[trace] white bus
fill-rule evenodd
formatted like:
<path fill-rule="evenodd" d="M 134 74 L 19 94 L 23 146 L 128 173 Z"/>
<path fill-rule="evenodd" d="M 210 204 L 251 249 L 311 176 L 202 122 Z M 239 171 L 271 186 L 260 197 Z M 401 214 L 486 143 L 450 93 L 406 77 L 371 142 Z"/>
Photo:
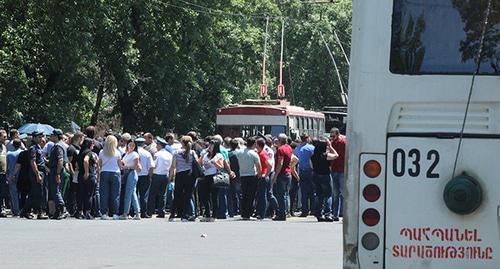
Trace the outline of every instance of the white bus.
<path fill-rule="evenodd" d="M 500 168 L 500 0 L 355 0 L 353 4 L 353 16 L 347 135 L 349 139 L 346 169 L 344 221 L 344 268 L 352 269 L 381 268 L 393 269 L 420 268 L 440 269 L 447 268 L 500 268 L 500 176 L 496 168 Z"/>

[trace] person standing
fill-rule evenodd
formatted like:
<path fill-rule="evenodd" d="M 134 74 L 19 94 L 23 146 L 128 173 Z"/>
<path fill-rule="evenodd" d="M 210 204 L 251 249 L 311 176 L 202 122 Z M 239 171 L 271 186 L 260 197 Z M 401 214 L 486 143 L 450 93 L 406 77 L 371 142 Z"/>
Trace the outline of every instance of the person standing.
<path fill-rule="evenodd" d="M 97 140 L 96 137 L 96 130 L 95 126 L 87 126 L 84 132 L 86 137 L 93 140 L 94 147 L 93 152 L 97 154 L 99 154 L 103 147 L 102 143 Z"/>
<path fill-rule="evenodd" d="M 78 208 L 79 212 L 82 212 L 78 218 L 83 218 L 90 220 L 94 218 L 91 213 L 93 200 L 95 195 L 99 172 L 98 162 L 98 158 L 97 153 L 93 152 L 94 142 L 91 138 L 85 138 L 81 146 L 81 150 L 76 158 L 78 167 L 80 167 L 78 171 L 78 191 L 79 191 L 78 195 L 79 199 Z"/>
<path fill-rule="evenodd" d="M 67 173 L 65 170 L 68 160 L 65 148 L 62 143 L 62 139 L 63 133 L 60 129 L 54 129 L 50 137 L 50 141 L 54 144 L 52 148 L 49 153 L 49 175 L 48 179 L 49 193 L 49 200 L 52 200 L 54 203 L 56 208 L 55 213 L 52 217 L 55 219 L 63 219 L 69 216 L 66 210 L 64 201 L 62 195 L 61 191 L 63 179 Z"/>
<path fill-rule="evenodd" d="M 154 162 L 152 153 L 144 148 L 144 144 L 145 139 L 138 138 L 136 141 L 138 148 L 139 158 L 142 170 L 138 174 L 137 193 L 139 201 L 140 208 L 143 209 L 141 213 L 141 218 L 147 218 L 148 216 L 146 212 L 148 201 L 148 197 L 150 193 L 150 188 L 154 166 Z"/>
<path fill-rule="evenodd" d="M 112 214 L 114 219 L 119 219 L 118 215 L 121 181 L 120 173 L 121 155 L 117 148 L 118 142 L 115 136 L 111 135 L 106 138 L 103 149 L 99 152 L 99 166 L 101 171 L 99 184 L 100 202 L 101 219 L 105 220 L 109 219 L 108 213 Z M 110 210 L 108 208 L 108 201 L 112 202 L 109 206 Z"/>
<path fill-rule="evenodd" d="M 262 169 L 259 156 L 254 148 L 256 142 L 255 138 L 251 137 L 246 140 L 246 148 L 236 151 L 236 156 L 238 159 L 240 169 L 241 187 L 242 191 L 241 212 L 241 216 L 243 220 L 249 220 L 254 210 L 253 205 L 257 189 L 258 180 L 262 178 Z"/>
<path fill-rule="evenodd" d="M 9 191 L 6 174 L 7 170 L 7 149 L 5 145 L 7 137 L 7 134 L 5 130 L 0 130 L 0 217 L 4 218 L 7 217 L 5 210 L 5 207 L 9 204 L 10 200 L 9 195 Z"/>
<path fill-rule="evenodd" d="M 149 191 L 149 195 L 147 205 L 147 217 L 151 217 L 153 215 L 157 204 L 158 206 L 158 211 L 157 218 L 165 218 L 165 209 L 166 201 L 165 203 L 166 196 L 167 186 L 169 182 L 169 175 L 173 157 L 171 153 L 167 151 L 165 147 L 168 143 L 160 137 L 157 137 L 157 143 L 156 143 L 158 150 L 155 154 L 155 159 L 153 164 L 154 170 L 152 171 L 151 186 Z"/>
<path fill-rule="evenodd" d="M 37 215 L 37 219 L 48 219 L 48 217 L 43 213 L 42 209 L 45 205 L 44 197 L 43 193 L 44 183 L 47 180 L 46 175 L 46 170 L 45 161 L 42 149 L 40 145 L 42 142 L 43 136 L 43 132 L 36 131 L 31 134 L 32 136 L 32 143 L 28 150 L 30 163 L 29 176 L 31 185 L 29 194 L 28 199 L 25 204 L 21 213 L 21 217 L 32 219 L 31 210 L 33 209 L 34 213 Z"/>
<path fill-rule="evenodd" d="M 229 217 L 233 217 L 238 214 L 239 214 L 240 210 L 241 192 L 241 183 L 239 169 L 239 165 L 238 160 L 235 153 L 239 148 L 240 144 L 237 139 L 231 139 L 231 141 L 229 142 L 231 150 L 229 152 L 229 161 L 231 169 L 235 174 L 235 177 L 231 179 L 228 194 L 228 211 Z"/>
<path fill-rule="evenodd" d="M 198 158 L 196 153 L 193 149 L 193 139 L 188 135 L 181 138 L 182 149 L 174 153 L 172 164 L 170 171 L 170 177 L 175 183 L 173 206 L 169 217 L 169 221 L 173 221 L 177 215 L 184 221 L 194 221 L 195 219 L 194 212 L 186 212 L 186 210 L 191 211 L 191 201 L 193 194 L 196 178 L 192 173 L 193 167 L 193 161 L 196 161 Z"/>
<path fill-rule="evenodd" d="M 77 202 L 79 189 L 78 188 L 79 167 L 78 164 L 77 157 L 80 151 L 83 138 L 83 133 L 77 132 L 72 136 L 70 145 L 68 146 L 67 153 L 68 158 L 69 162 L 69 172 L 71 180 L 69 184 L 69 188 L 64 198 L 68 211 L 71 216 L 78 215 L 75 217 L 79 217 L 77 208 L 78 208 Z"/>
<path fill-rule="evenodd" d="M 269 205 L 267 198 L 267 194 L 268 190 L 267 189 L 270 183 L 268 182 L 271 180 L 269 176 L 272 170 L 272 163 L 267 152 L 264 149 L 266 145 L 264 138 L 259 138 L 256 142 L 256 147 L 258 155 L 261 163 L 262 171 L 262 178 L 258 182 L 257 190 L 256 213 L 257 219 L 264 219 Z"/>
<path fill-rule="evenodd" d="M 200 165 L 204 166 L 204 177 L 198 181 L 198 188 L 200 203 L 204 208 L 204 212 L 202 221 L 207 222 L 213 222 L 217 216 L 218 202 L 219 198 L 218 194 L 219 190 L 214 184 L 214 177 L 218 171 L 222 170 L 224 166 L 224 158 L 220 151 L 220 143 L 216 139 L 209 142 L 208 149 L 199 160 Z"/>
<path fill-rule="evenodd" d="M 152 155 L 150 156 L 154 156 L 154 155 L 157 151 L 157 146 L 155 142 L 154 141 L 154 137 L 151 133 L 147 132 L 149 133 L 145 133 L 143 137 L 144 139 L 144 147 L 142 147 Z"/>
<path fill-rule="evenodd" d="M 138 179 L 137 173 L 142 170 L 141 165 L 139 161 L 140 157 L 138 153 L 138 148 L 134 140 L 130 139 L 126 146 L 126 152 L 122 159 L 123 177 L 126 178 L 125 190 L 123 200 L 124 200 L 123 213 L 120 218 L 122 220 L 127 220 L 131 205 L 133 208 L 135 213 L 134 220 L 140 220 L 140 214 L 141 210 L 137 196 L 136 190 Z"/>
<path fill-rule="evenodd" d="M 346 145 L 347 141 L 345 137 L 341 135 L 338 128 L 332 128 L 330 134 L 331 146 L 329 149 L 330 151 L 334 151 L 338 154 L 338 158 L 337 158 L 331 162 L 331 174 L 333 186 L 333 212 L 334 216 L 338 217 L 342 217 L 343 197 L 344 178 L 345 155 Z"/>
<path fill-rule="evenodd" d="M 330 171 L 330 161 L 338 157 L 337 152 L 330 153 L 327 149 L 327 142 L 320 140 L 315 142 L 315 148 L 313 156 L 311 156 L 311 162 L 313 170 L 313 177 L 314 189 L 316 193 L 316 205 L 313 210 L 315 216 L 319 222 L 324 221 L 332 222 L 333 221 L 338 221 L 338 218 L 334 214 L 332 217 L 332 191 Z"/>
<path fill-rule="evenodd" d="M 287 144 L 288 140 L 287 136 L 284 134 L 280 134 L 277 141 L 278 145 L 276 156 L 275 169 L 275 173 L 274 177 L 272 181 L 275 186 L 275 193 L 278 204 L 277 212 L 276 217 L 272 220 L 281 221 L 286 221 L 286 215 L 289 191 L 290 186 L 291 182 L 291 168 L 290 164 L 292 157 L 293 152 L 291 147 Z"/>
<path fill-rule="evenodd" d="M 300 180 L 299 182 L 301 193 L 301 205 L 302 203 L 301 213 L 298 217 L 307 217 L 310 211 L 314 205 L 315 197 L 313 183 L 313 171 L 311 165 L 311 157 L 314 153 L 314 146 L 310 144 L 310 137 L 306 134 L 301 134 L 301 144 L 294 150 L 294 154 L 298 157 L 299 161 L 298 168 Z"/>
<path fill-rule="evenodd" d="M 12 215 L 16 217 L 20 215 L 19 200 L 19 195 L 17 187 L 18 177 L 19 172 L 20 168 L 16 169 L 18 157 L 22 151 L 21 146 L 22 142 L 17 138 L 12 141 L 12 145 L 15 150 L 13 151 L 9 151 L 6 158 L 7 162 L 7 179 L 8 185 L 11 201 L 11 207 Z"/>
<path fill-rule="evenodd" d="M 165 148 L 169 153 L 174 154 L 173 146 L 175 142 L 176 135 L 172 133 L 167 133 L 165 137 L 165 140 L 167 144 L 165 147 Z"/>
<path fill-rule="evenodd" d="M 14 151 L 18 150 L 14 147 L 13 143 L 15 141 L 13 140 L 20 139 L 20 134 L 18 130 L 16 129 L 11 129 L 9 133 L 10 137 L 10 141 L 7 143 L 6 148 L 7 146 L 7 151 Z M 26 150 L 26 148 L 24 144 L 22 142 L 21 145 L 20 149 L 22 150 Z"/>

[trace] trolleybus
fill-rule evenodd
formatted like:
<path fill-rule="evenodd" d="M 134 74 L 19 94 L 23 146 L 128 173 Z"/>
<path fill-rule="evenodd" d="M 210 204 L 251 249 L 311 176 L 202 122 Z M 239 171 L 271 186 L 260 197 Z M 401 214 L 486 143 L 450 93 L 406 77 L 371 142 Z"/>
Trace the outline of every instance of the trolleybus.
<path fill-rule="evenodd" d="M 500 161 L 500 0 L 354 0 L 353 5 L 353 17 L 347 134 L 349 141 L 346 166 L 344 222 L 344 268 L 352 269 L 381 268 L 393 269 L 418 268 L 440 269 L 445 268 L 500 268 L 500 179 L 498 169 Z"/>
<path fill-rule="evenodd" d="M 293 139 L 298 138 L 302 133 L 306 133 L 312 136 L 319 136 L 324 134 L 325 118 L 323 114 L 318 112 L 307 110 L 301 107 L 293 106 L 283 100 L 245 100 L 241 104 L 231 105 L 218 109 L 216 121 L 218 133 L 224 136 L 237 137 L 245 137 L 268 134 L 275 136 L 283 132 Z"/>

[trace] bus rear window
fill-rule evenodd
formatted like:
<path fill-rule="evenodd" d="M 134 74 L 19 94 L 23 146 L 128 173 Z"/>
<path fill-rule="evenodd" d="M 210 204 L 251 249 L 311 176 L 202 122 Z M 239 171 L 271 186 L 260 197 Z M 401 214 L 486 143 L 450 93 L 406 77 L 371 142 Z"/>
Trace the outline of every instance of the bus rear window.
<path fill-rule="evenodd" d="M 476 66 L 475 61 L 478 51 L 488 0 L 394 0 L 391 43 L 390 72 L 400 74 L 471 74 L 475 72 Z M 500 1 L 492 0 L 488 24 L 484 41 L 482 57 L 479 74 L 488 75 L 500 75 Z"/>

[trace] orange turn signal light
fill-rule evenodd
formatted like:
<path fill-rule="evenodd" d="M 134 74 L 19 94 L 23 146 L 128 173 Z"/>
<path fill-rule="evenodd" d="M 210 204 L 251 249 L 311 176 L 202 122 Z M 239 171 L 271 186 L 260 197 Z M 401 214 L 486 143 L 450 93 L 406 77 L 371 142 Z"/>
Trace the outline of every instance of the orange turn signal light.
<path fill-rule="evenodd" d="M 363 170 L 366 176 L 370 178 L 374 178 L 380 175 L 381 171 L 381 166 L 379 162 L 375 160 L 368 160 L 364 165 Z"/>

